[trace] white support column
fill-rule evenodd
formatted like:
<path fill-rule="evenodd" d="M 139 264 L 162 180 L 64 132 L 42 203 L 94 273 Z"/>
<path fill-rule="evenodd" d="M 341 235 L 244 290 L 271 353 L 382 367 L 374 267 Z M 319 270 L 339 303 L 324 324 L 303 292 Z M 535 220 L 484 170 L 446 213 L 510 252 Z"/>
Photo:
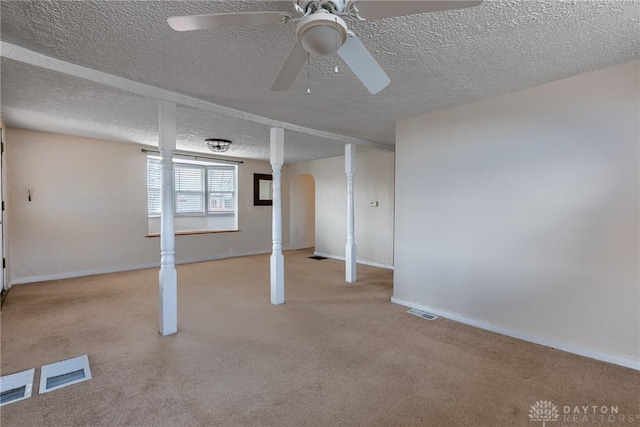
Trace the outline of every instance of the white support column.
<path fill-rule="evenodd" d="M 355 223 L 354 200 L 354 182 L 356 147 L 355 144 L 347 144 L 345 147 L 345 171 L 347 178 L 347 239 L 345 251 L 346 282 L 356 282 L 357 278 L 356 257 L 357 259 L 357 248 L 355 242 Z"/>
<path fill-rule="evenodd" d="M 284 160 L 284 129 L 280 128 L 271 128 L 270 139 L 270 161 L 273 169 L 272 174 L 273 202 L 272 211 L 272 254 L 270 260 L 270 268 L 271 304 L 278 305 L 284 303 L 284 259 L 282 251 L 282 212 L 281 189 L 281 171 Z"/>
<path fill-rule="evenodd" d="M 177 272 L 175 266 L 174 203 L 174 178 L 173 157 L 176 146 L 176 104 L 165 101 L 159 101 L 159 147 L 161 155 L 162 186 L 161 207 L 161 267 L 159 275 L 159 331 L 162 336 L 173 334 L 177 332 Z"/>

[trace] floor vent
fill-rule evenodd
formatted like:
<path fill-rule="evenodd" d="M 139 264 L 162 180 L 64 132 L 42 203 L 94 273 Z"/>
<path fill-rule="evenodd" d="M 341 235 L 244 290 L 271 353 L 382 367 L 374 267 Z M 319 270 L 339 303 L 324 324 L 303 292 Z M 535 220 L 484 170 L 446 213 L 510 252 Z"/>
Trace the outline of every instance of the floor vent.
<path fill-rule="evenodd" d="M 406 312 L 413 315 L 429 320 L 434 320 L 438 318 L 436 315 L 426 312 L 416 309 L 411 309 Z"/>
<path fill-rule="evenodd" d="M 0 377 L 0 406 L 26 399 L 31 397 L 32 391 L 33 380 L 35 369 L 28 370 L 5 376 Z"/>
<path fill-rule="evenodd" d="M 329 258 L 317 255 L 312 256 L 308 257 L 308 258 L 316 260 L 325 260 Z"/>
<path fill-rule="evenodd" d="M 78 357 L 43 366 L 41 370 L 39 393 L 42 394 L 70 385 L 92 379 L 87 355 Z"/>

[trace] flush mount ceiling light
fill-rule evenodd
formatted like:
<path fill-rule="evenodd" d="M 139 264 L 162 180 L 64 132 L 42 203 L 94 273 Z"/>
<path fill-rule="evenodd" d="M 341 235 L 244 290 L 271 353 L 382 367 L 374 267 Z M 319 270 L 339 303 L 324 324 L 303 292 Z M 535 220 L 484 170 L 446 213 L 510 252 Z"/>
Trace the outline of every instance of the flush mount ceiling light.
<path fill-rule="evenodd" d="M 210 150 L 214 152 L 226 152 L 229 148 L 232 143 L 232 141 L 225 139 L 213 138 L 205 139 L 205 143 Z"/>

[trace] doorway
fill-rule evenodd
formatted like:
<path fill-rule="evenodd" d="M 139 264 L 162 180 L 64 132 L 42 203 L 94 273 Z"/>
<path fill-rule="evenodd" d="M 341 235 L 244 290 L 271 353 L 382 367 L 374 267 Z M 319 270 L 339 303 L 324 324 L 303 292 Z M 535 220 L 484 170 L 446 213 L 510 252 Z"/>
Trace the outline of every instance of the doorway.
<path fill-rule="evenodd" d="M 290 201 L 290 243 L 291 249 L 313 248 L 315 245 L 315 179 L 311 174 L 297 175 L 291 182 Z"/>

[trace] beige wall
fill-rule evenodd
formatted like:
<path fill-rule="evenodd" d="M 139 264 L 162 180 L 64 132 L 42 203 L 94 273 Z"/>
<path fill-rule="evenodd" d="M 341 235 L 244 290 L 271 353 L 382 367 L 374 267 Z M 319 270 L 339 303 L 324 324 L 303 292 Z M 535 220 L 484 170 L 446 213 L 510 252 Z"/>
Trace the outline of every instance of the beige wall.
<path fill-rule="evenodd" d="M 148 231 L 146 200 L 146 157 L 136 145 L 10 128 L 8 132 L 10 151 L 8 158 L 8 179 L 10 198 L 9 213 L 12 219 L 10 241 L 12 267 L 10 274 L 11 280 L 16 283 L 134 268 L 159 264 L 160 239 L 156 238 L 144 238 Z M 271 207 L 253 206 L 253 173 L 270 173 L 271 168 L 268 162 L 246 160 L 239 168 L 239 233 L 228 233 L 182 236 L 176 236 L 176 257 L 178 261 L 199 260 L 269 251 L 271 247 Z M 288 184 L 285 167 L 283 205 L 287 213 L 284 220 L 288 222 Z M 27 189 L 32 189 L 32 202 L 27 201 Z M 284 246 L 288 246 L 288 228 L 284 233 Z"/>
<path fill-rule="evenodd" d="M 437 309 L 490 325 L 506 328 L 522 336 L 541 338 L 634 360 L 640 360 L 639 199 L 639 163 L 640 119 L 639 80 L 639 61 L 578 76 L 482 102 L 401 121 L 397 125 L 395 273 L 394 298 Z"/>
<path fill-rule="evenodd" d="M 394 153 L 381 151 L 357 152 L 356 159 L 355 184 L 355 232 L 358 251 L 358 261 L 383 266 L 393 266 L 394 176 Z M 346 188 L 345 157 L 332 158 L 292 164 L 289 170 L 291 179 L 295 180 L 298 175 L 311 174 L 315 181 L 315 249 L 317 253 L 344 258 L 346 238 Z M 369 201 L 378 201 L 378 207 L 369 207 Z"/>

